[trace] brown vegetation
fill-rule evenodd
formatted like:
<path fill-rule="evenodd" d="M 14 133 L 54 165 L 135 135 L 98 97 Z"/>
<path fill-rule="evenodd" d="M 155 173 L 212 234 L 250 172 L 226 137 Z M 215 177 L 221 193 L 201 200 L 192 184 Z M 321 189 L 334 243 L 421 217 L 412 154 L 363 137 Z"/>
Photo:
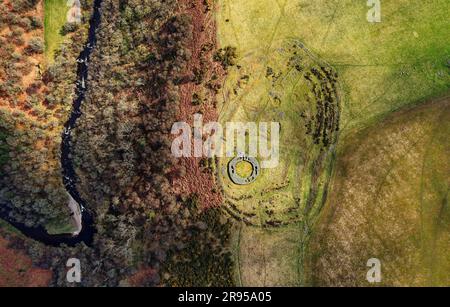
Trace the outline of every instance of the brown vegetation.
<path fill-rule="evenodd" d="M 47 286 L 50 282 L 52 275 L 51 271 L 33 267 L 32 260 L 21 251 L 16 250 L 10 247 L 8 240 L 0 236 L 0 287 L 42 287 Z"/>
<path fill-rule="evenodd" d="M 179 109 L 184 109 L 189 116 L 194 112 L 190 102 L 195 90 L 201 93 L 206 86 L 207 103 L 201 105 L 209 121 L 216 117 L 212 98 L 221 81 L 208 69 L 214 46 L 202 53 L 203 45 L 197 46 L 191 32 L 194 11 L 180 9 L 176 0 L 159 3 L 149 0 L 129 0 L 125 1 L 103 0 L 101 23 L 97 31 L 97 42 L 90 58 L 86 97 L 81 108 L 82 113 L 72 134 L 73 160 L 79 180 L 77 188 L 94 216 L 97 231 L 92 248 L 84 245 L 56 248 L 45 246 L 20 238 L 14 240 L 14 245 L 28 253 L 37 265 L 54 270 L 51 285 L 68 286 L 65 277 L 65 261 L 74 255 L 81 260 L 83 271 L 82 286 L 152 285 L 171 283 L 172 278 L 185 275 L 186 283 L 199 284 L 209 283 L 220 284 L 218 280 L 229 279 L 230 257 L 223 248 L 228 237 L 226 220 L 219 222 L 220 214 L 216 211 L 203 215 L 203 210 L 189 205 L 194 193 L 213 186 L 212 174 L 203 174 L 202 189 L 186 190 L 175 188 L 173 182 L 180 182 L 178 167 L 170 152 L 172 122 L 176 122 Z M 14 186 L 5 196 L 10 196 L 17 219 L 32 225 L 43 225 L 54 212 L 53 207 L 62 208 L 64 192 L 60 179 L 59 153 L 60 135 L 65 118 L 71 108 L 76 74 L 76 57 L 86 38 L 84 27 L 73 34 L 73 43 L 64 45 L 54 64 L 43 73 L 41 82 L 46 86 L 41 107 L 57 114 L 54 125 L 43 119 L 38 124 L 54 127 L 47 141 L 39 135 L 47 135 L 47 130 L 35 129 L 26 121 L 17 123 L 9 113 L 5 114 L 6 121 L 12 123 L 5 128 L 12 160 L 5 164 L 7 174 L 16 174 L 11 167 L 21 167 L 18 183 L 33 179 L 37 173 L 40 179 L 24 186 L 32 195 L 27 195 Z M 30 167 L 38 165 L 43 173 L 27 171 L 25 156 L 14 157 L 20 142 L 24 143 L 28 156 L 34 147 L 49 155 L 44 158 L 35 154 L 39 161 L 30 160 Z M 205 262 L 205 270 L 210 274 L 198 282 L 188 263 Z M 209 190 L 206 194 L 214 195 L 204 200 L 209 205 L 220 204 L 220 197 Z M 198 68 L 204 70 L 206 78 L 204 82 L 188 74 Z M 12 139 L 19 131 L 30 138 Z M 161 270 L 171 273 L 169 279 L 160 277 Z M 20 210 L 29 205 L 38 207 L 32 211 Z M 198 182 L 189 182 L 188 187 L 198 187 Z M 196 246 L 187 246 L 185 242 L 195 241 Z M 37 91 L 33 88 L 26 92 L 32 94 Z M 47 185 L 47 189 L 41 189 L 41 183 Z M 203 10 L 207 7 L 198 2 Z M 51 171 L 52 177 L 44 175 Z M 32 48 L 39 49 L 38 43 Z M 4 138 L 1 130 L 0 141 Z"/>
<path fill-rule="evenodd" d="M 369 258 L 379 258 L 382 265 L 382 286 L 444 286 L 449 284 L 450 261 L 448 256 L 450 232 L 449 226 L 450 214 L 448 203 L 450 161 L 448 155 L 450 144 L 448 137 L 450 113 L 450 100 L 446 98 L 409 109 L 394 113 L 379 123 L 353 136 L 351 140 L 338 157 L 334 183 L 326 208 L 319 222 L 310 244 L 309 275 L 313 284 L 323 286 L 369 286 L 365 276 L 369 269 L 366 265 Z"/>
<path fill-rule="evenodd" d="M 179 86 L 180 100 L 180 105 L 177 117 L 177 121 L 192 123 L 194 114 L 201 113 L 205 122 L 218 121 L 218 115 L 216 107 L 216 95 L 222 84 L 225 72 L 219 63 L 214 61 L 214 55 L 217 49 L 216 28 L 213 4 L 200 0 L 180 0 L 179 10 L 190 17 L 192 21 L 191 29 L 192 35 L 187 47 L 191 56 L 185 72 L 188 81 Z M 202 165 L 202 158 L 182 158 L 177 165 L 177 173 L 181 175 L 173 180 L 174 190 L 185 196 L 192 194 L 198 195 L 200 204 L 205 208 L 220 206 L 223 200 L 213 174 Z"/>
<path fill-rule="evenodd" d="M 75 57 L 79 52 L 78 46 L 68 43 L 57 54 L 55 63 L 47 67 L 43 55 L 43 1 L 31 0 L 7 1 L 1 0 L 0 5 L 0 43 L 2 47 L 0 53 L 0 130 L 6 137 L 1 141 L 0 146 L 7 146 L 9 159 L 2 166 L 0 171 L 3 175 L 0 179 L 0 204 L 11 207 L 11 219 L 25 223 L 29 226 L 47 225 L 51 222 L 55 225 L 65 226 L 70 218 L 67 204 L 68 198 L 62 182 L 59 156 L 61 133 L 72 102 L 76 69 Z M 74 41 L 82 39 L 83 33 L 80 31 L 73 36 Z"/>

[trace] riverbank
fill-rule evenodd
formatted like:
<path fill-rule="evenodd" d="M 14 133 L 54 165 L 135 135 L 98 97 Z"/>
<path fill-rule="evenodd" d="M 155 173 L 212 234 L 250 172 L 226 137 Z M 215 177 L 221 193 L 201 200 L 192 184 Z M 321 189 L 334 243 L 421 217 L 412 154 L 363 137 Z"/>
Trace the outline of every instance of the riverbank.
<path fill-rule="evenodd" d="M 72 233 L 73 236 L 77 236 L 81 233 L 82 229 L 82 212 L 79 204 L 70 196 L 69 197 L 69 208 L 71 209 L 73 216 L 72 214 L 72 218 L 74 222 L 76 230 Z"/>
<path fill-rule="evenodd" d="M 61 161 L 62 175 L 62 180 L 66 189 L 70 196 L 69 201 L 67 205 L 72 213 L 73 220 L 77 229 L 70 235 L 50 235 L 44 227 L 29 227 L 24 223 L 15 222 L 10 215 L 10 211 L 13 206 L 3 206 L 0 217 L 15 227 L 26 236 L 30 238 L 50 246 L 59 246 L 63 244 L 74 246 L 79 243 L 84 242 L 87 246 L 92 244 L 95 231 L 93 224 L 93 218 L 89 212 L 81 209 L 87 207 L 81 198 L 76 188 L 76 176 L 71 159 L 71 132 L 75 125 L 76 121 L 81 114 L 80 107 L 84 97 L 87 84 L 88 66 L 89 57 L 96 42 L 96 30 L 100 23 L 100 12 L 101 0 L 94 0 L 93 13 L 89 25 L 88 40 L 78 58 L 84 61 L 77 61 L 77 73 L 78 79 L 75 92 L 76 96 L 73 103 L 73 108 L 68 120 L 62 132 L 61 153 L 60 157 Z"/>

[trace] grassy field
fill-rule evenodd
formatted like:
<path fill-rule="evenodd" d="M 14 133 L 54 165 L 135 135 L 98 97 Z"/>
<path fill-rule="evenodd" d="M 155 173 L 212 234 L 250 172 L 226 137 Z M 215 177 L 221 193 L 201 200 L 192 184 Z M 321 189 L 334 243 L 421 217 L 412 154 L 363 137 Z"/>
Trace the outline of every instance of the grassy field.
<path fill-rule="evenodd" d="M 301 285 L 303 275 L 299 267 L 299 261 L 302 252 L 300 248 L 309 233 L 304 231 L 320 211 L 330 177 L 330 166 L 333 159 L 339 118 L 338 88 L 333 70 L 313 55 L 296 39 L 286 39 L 277 43 L 277 49 L 268 52 L 265 48 L 256 49 L 246 55 L 240 55 L 237 60 L 237 65 L 229 69 L 228 75 L 222 92 L 223 96 L 219 99 L 220 121 L 224 125 L 228 122 L 254 123 L 258 124 L 275 122 L 280 124 L 279 163 L 277 167 L 262 169 L 256 181 L 249 185 L 240 186 L 233 183 L 228 176 L 227 167 L 232 158 L 219 159 L 218 177 L 225 195 L 225 210 L 241 222 L 238 242 L 245 242 L 234 247 L 239 269 L 240 283 L 244 285 L 264 286 Z M 271 140 L 272 130 L 262 134 L 268 141 L 270 147 L 274 145 Z M 260 164 L 268 160 L 258 155 Z M 289 274 L 292 267 L 298 267 L 293 274 Z"/>
<path fill-rule="evenodd" d="M 319 79 L 310 72 L 326 65 L 316 59 L 294 41 L 288 40 L 279 43 L 280 48 L 267 55 L 264 49 L 255 50 L 250 56 L 239 58 L 237 66 L 230 69 L 223 91 L 220 110 L 220 120 L 224 125 L 228 122 L 253 122 L 257 124 L 275 122 L 280 123 L 280 152 L 279 165 L 274 168 L 262 169 L 257 180 L 250 185 L 242 186 L 235 185 L 228 176 L 227 166 L 231 158 L 222 159 L 219 164 L 219 179 L 222 184 L 230 210 L 253 225 L 266 226 L 278 226 L 300 221 L 308 210 L 321 203 L 320 196 L 324 189 L 327 177 L 326 169 L 332 155 L 339 110 L 337 94 L 333 89 L 335 85 L 321 70 L 321 78 L 326 81 L 321 84 Z M 319 111 L 319 100 L 320 106 L 329 111 L 323 120 L 330 126 L 322 131 L 316 121 Z M 326 140 L 313 135 L 316 131 L 328 133 Z M 274 131 L 268 130 L 268 134 L 263 136 L 267 138 L 271 147 L 271 135 Z M 331 102 L 326 104 L 323 100 L 325 95 L 329 95 Z M 259 155 L 261 166 L 266 159 Z"/>
<path fill-rule="evenodd" d="M 381 259 L 383 279 L 381 285 L 388 286 L 448 286 L 450 282 L 450 259 L 448 255 L 450 251 L 450 209 L 448 200 L 450 184 L 449 176 L 450 170 L 450 141 L 448 137 L 450 130 L 450 98 L 391 114 L 387 119 L 357 134 L 352 143 L 347 145 L 337 162 L 333 188 L 329 201 L 310 246 L 310 279 L 314 285 L 353 286 L 366 286 L 371 285 L 366 281 L 367 259 L 376 258 Z"/>
<path fill-rule="evenodd" d="M 220 0 L 218 18 L 219 44 L 236 46 L 241 54 L 247 54 L 253 50 L 263 48 L 270 52 L 278 47 L 277 42 L 286 38 L 295 38 L 300 40 L 312 51 L 337 69 L 343 89 L 342 126 L 345 132 L 351 132 L 352 128 L 367 125 L 386 114 L 405 105 L 416 103 L 443 94 L 450 86 L 450 78 L 448 64 L 450 57 L 450 46 L 448 42 L 450 35 L 448 15 L 450 5 L 447 0 L 409 1 L 382 1 L 382 22 L 378 24 L 368 23 L 366 17 L 368 9 L 365 1 L 352 0 L 316 1 L 260 0 L 238 1 Z"/>
<path fill-rule="evenodd" d="M 250 285 L 258 287 L 271 286 L 299 286 L 303 277 L 303 269 L 300 265 L 299 259 L 303 257 L 299 242 L 302 235 L 298 224 L 294 224 L 280 228 L 269 228 L 265 229 L 257 227 L 250 227 L 240 224 L 235 228 L 232 246 L 235 251 L 235 284 L 238 286 Z"/>
<path fill-rule="evenodd" d="M 301 113 L 308 108 L 308 91 L 304 82 L 296 83 L 296 74 L 282 66 L 291 59 L 286 50 L 293 41 L 303 44 L 314 56 L 301 55 L 308 63 L 306 67 L 319 63 L 326 63 L 338 72 L 340 103 L 340 138 L 337 148 L 337 155 L 342 156 L 347 145 L 354 143 L 355 133 L 375 124 L 396 110 L 421 103 L 442 95 L 450 89 L 450 46 L 448 42 L 450 35 L 448 16 L 449 4 L 447 0 L 421 1 L 382 1 L 382 23 L 372 24 L 365 19 L 368 9 L 366 1 L 346 0 L 342 1 L 234 0 L 219 0 L 217 18 L 219 44 L 223 47 L 228 46 L 237 47 L 239 69 L 235 67 L 231 70 L 221 94 L 223 106 L 220 113 L 222 121 L 281 121 L 282 127 L 281 162 L 278 168 L 262 174 L 252 187 L 237 187 L 228 182 L 224 168 L 228 162 L 225 158 L 219 165 L 219 175 L 225 192 L 227 207 L 253 224 L 255 219 L 266 223 L 270 218 L 266 206 L 267 202 L 278 220 L 287 221 L 297 218 L 298 210 L 291 210 L 295 202 L 311 199 L 310 187 L 314 181 L 322 184 L 322 189 L 326 189 L 327 178 L 331 171 L 330 163 L 333 158 L 333 152 L 328 151 L 320 168 L 321 180 L 312 175 L 311 164 L 318 153 L 307 144 Z M 294 279 L 299 284 L 308 283 L 303 273 L 304 245 L 310 234 L 309 228 L 321 207 L 324 192 L 320 187 L 314 195 L 314 206 L 302 204 L 296 227 L 292 223 L 278 231 L 284 232 L 285 246 L 278 238 L 276 232 L 243 225 L 234 245 L 240 276 L 248 276 L 239 280 L 244 285 L 260 285 L 260 280 L 267 280 L 267 284 L 292 284 Z M 274 261 L 292 265 L 291 276 L 288 269 L 270 272 L 278 275 L 265 278 L 270 265 L 261 265 L 267 269 L 256 270 L 249 264 L 258 262 L 264 254 L 280 258 Z M 284 74 L 275 86 L 270 85 L 266 75 L 268 66 Z M 261 253 L 253 253 L 246 246 L 255 246 L 253 238 L 258 238 Z M 297 262 L 292 260 L 292 248 L 299 248 Z M 385 151 L 385 159 L 392 159 L 395 154 Z M 274 102 L 267 98 L 267 94 L 276 98 Z M 273 116 L 284 113 L 284 118 Z M 246 253 L 251 259 L 243 260 Z M 304 209 L 313 210 L 306 215 Z M 261 231 L 267 232 L 263 237 Z"/>
<path fill-rule="evenodd" d="M 67 20 L 67 15 L 69 8 L 67 5 L 67 0 L 44 0 L 45 18 L 44 26 L 45 28 L 45 52 L 46 58 L 48 62 L 52 62 L 54 57 L 55 51 L 59 48 L 60 44 L 64 41 L 64 37 L 60 33 L 61 29 Z"/>

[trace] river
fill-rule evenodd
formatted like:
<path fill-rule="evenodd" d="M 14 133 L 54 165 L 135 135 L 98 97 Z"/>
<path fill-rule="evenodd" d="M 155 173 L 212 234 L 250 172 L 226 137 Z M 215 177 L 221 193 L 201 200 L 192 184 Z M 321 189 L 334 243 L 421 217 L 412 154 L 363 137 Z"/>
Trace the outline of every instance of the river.
<path fill-rule="evenodd" d="M 70 246 L 74 246 L 83 242 L 88 246 L 92 246 L 95 229 L 93 215 L 86 203 L 81 197 L 76 187 L 77 179 L 72 160 L 71 159 L 72 147 L 71 136 L 72 130 L 76 128 L 76 123 L 82 114 L 81 108 L 88 86 L 88 65 L 91 54 L 97 42 L 96 33 L 101 21 L 101 11 L 100 11 L 102 0 L 94 0 L 93 14 L 89 23 L 89 28 L 88 39 L 83 50 L 80 54 L 77 61 L 78 65 L 77 71 L 76 96 L 73 102 L 72 111 L 62 134 L 61 152 L 62 180 L 67 191 L 73 199 L 77 202 L 81 209 L 82 219 L 82 227 L 81 231 L 77 236 L 67 235 L 49 235 L 44 227 L 33 228 L 28 227 L 24 224 L 15 222 L 9 219 L 9 212 L 6 210 L 0 211 L 0 218 L 6 221 L 26 236 L 49 246 L 60 246 L 63 244 Z"/>

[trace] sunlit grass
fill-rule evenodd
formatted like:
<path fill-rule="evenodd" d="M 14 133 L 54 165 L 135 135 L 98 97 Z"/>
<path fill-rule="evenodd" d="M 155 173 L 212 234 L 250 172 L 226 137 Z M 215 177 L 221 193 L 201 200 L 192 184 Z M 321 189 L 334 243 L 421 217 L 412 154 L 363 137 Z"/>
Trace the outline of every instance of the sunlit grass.
<path fill-rule="evenodd" d="M 45 29 L 44 33 L 45 37 L 45 53 L 47 62 L 51 63 L 54 59 L 55 51 L 59 48 L 60 44 L 64 41 L 64 37 L 62 36 L 60 32 L 67 20 L 67 15 L 69 8 L 67 5 L 67 0 L 45 0 L 44 9 L 45 7 L 45 20 L 44 25 Z"/>
<path fill-rule="evenodd" d="M 339 74 L 342 98 L 341 107 L 341 139 L 337 149 L 341 155 L 344 146 L 354 141 L 354 133 L 381 120 L 392 112 L 408 105 L 414 105 L 445 93 L 450 87 L 450 73 L 448 65 L 450 58 L 450 28 L 448 22 L 449 5 L 447 0 L 425 1 L 414 0 L 382 1 L 382 23 L 370 24 L 366 18 L 368 8 L 365 1 L 345 0 L 292 1 L 288 0 L 219 0 L 217 17 L 219 45 L 236 47 L 238 55 L 243 58 L 254 58 L 254 62 L 261 63 L 276 50 L 282 47 L 279 43 L 293 38 L 304 43 L 306 47 L 336 69 Z M 253 119 L 252 115 L 263 109 L 263 101 L 257 106 L 258 94 L 266 91 L 262 83 L 253 83 L 251 93 L 221 110 L 221 119 L 226 120 L 238 120 Z M 289 146 L 283 157 L 281 166 L 291 170 L 282 174 L 289 178 L 300 180 L 293 169 L 298 170 L 299 162 L 295 160 L 305 150 L 306 146 Z M 283 123 L 284 134 L 288 130 L 292 141 L 304 131 L 292 129 L 287 122 L 295 123 L 297 114 L 294 103 L 285 110 L 290 120 Z M 270 171 L 261 174 L 255 185 L 260 186 L 271 186 L 283 175 Z M 308 197 L 310 176 L 304 173 L 302 185 L 288 188 L 303 200 Z M 251 244 L 252 237 L 248 236 L 236 248 L 236 256 L 246 249 L 245 244 Z M 294 200 L 292 196 L 277 199 L 277 205 L 282 206 Z M 293 266 L 291 272 L 283 272 L 286 282 L 292 278 L 288 274 L 298 274 L 299 268 Z M 223 90 L 222 96 L 229 101 L 232 91 Z M 242 189 L 225 186 L 225 193 Z M 270 238 L 260 240 L 259 245 L 270 244 Z M 250 262 L 237 264 L 243 271 Z M 245 206 L 250 206 L 252 202 L 244 201 Z M 286 242 L 286 247 L 290 247 L 292 242 Z M 271 268 L 260 266 L 262 270 Z M 286 195 L 278 192 L 281 198 Z"/>

